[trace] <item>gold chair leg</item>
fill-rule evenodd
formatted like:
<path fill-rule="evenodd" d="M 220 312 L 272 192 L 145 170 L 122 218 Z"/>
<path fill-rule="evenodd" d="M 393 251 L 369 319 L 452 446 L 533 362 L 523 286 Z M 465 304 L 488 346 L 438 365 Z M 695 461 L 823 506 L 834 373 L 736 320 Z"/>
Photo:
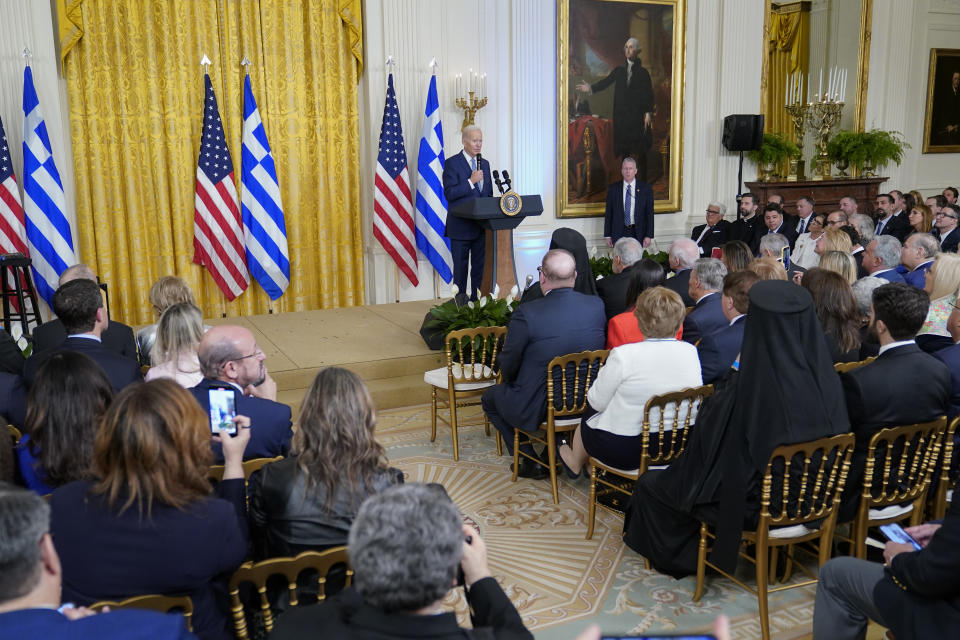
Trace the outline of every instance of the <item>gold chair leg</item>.
<path fill-rule="evenodd" d="M 778 552 L 777 547 L 770 547 L 770 559 L 769 557 L 770 564 L 769 569 L 768 584 L 774 584 L 776 580 L 776 572 L 778 557 Z"/>
<path fill-rule="evenodd" d="M 513 461 L 513 470 L 512 481 L 516 482 L 518 478 L 519 462 L 519 430 L 515 428 L 514 431 L 514 438 Z"/>
<path fill-rule="evenodd" d="M 497 456 L 502 456 L 502 437 L 498 429 L 495 435 Z"/>
<path fill-rule="evenodd" d="M 547 433 L 547 450 L 551 485 L 554 504 L 559 504 L 557 473 L 557 462 L 556 458 L 557 452 L 555 444 L 555 434 L 552 430 Z"/>
<path fill-rule="evenodd" d="M 449 393 L 450 411 L 450 422 L 452 434 L 453 458 L 455 461 L 459 461 L 458 440 L 458 423 L 457 416 L 456 393 L 454 389 L 450 389 Z"/>
<path fill-rule="evenodd" d="M 693 598 L 693 602 L 699 602 L 702 596 L 704 583 L 706 564 L 707 532 L 707 525 L 702 522 L 700 530 L 700 538 L 698 551 L 696 586 Z"/>
<path fill-rule="evenodd" d="M 588 529 L 586 535 L 587 540 L 591 539 L 594 532 L 597 503 L 596 505 L 596 470 L 595 466 L 591 466 L 590 475 L 589 500 L 588 517 Z"/>
<path fill-rule="evenodd" d="M 490 424 L 489 420 L 484 411 L 484 424 L 485 434 L 488 438 L 491 435 Z"/>
<path fill-rule="evenodd" d="M 766 565 L 769 557 L 768 552 L 764 545 L 758 544 L 756 551 L 756 561 L 757 593 L 762 636 L 763 640 L 770 640 L 768 612 L 768 590 L 767 579 L 768 569 Z"/>
<path fill-rule="evenodd" d="M 783 577 L 781 579 L 781 583 L 787 583 L 792 574 L 794 550 L 794 544 L 789 544 L 786 549 L 785 566 Z"/>
<path fill-rule="evenodd" d="M 437 422 L 438 404 L 437 387 L 434 386 L 432 392 L 432 402 L 431 425 L 431 431 L 430 442 L 434 442 L 437 434 Z"/>

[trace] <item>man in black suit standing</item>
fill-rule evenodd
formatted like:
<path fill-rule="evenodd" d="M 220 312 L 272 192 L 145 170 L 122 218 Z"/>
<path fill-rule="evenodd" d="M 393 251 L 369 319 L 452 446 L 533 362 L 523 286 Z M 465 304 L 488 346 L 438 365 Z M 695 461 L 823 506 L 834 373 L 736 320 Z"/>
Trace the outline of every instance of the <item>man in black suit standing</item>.
<path fill-rule="evenodd" d="M 632 237 L 640 241 L 644 248 L 648 247 L 654 236 L 653 196 L 649 185 L 637 179 L 637 163 L 633 158 L 628 157 L 623 160 L 621 170 L 623 180 L 610 185 L 607 192 L 604 226 L 604 235 L 607 245 L 611 247 L 622 237 Z"/>
<path fill-rule="evenodd" d="M 114 320 L 110 320 L 101 337 L 103 345 L 122 356 L 136 360 L 137 356 L 136 344 L 133 332 L 129 326 Z M 32 335 L 35 352 L 54 348 L 60 346 L 68 336 L 61 318 L 56 318 L 34 328 Z M 85 264 L 79 263 L 65 269 L 58 280 L 58 287 L 76 279 L 85 279 L 98 283 L 98 278 L 91 268 Z"/>
<path fill-rule="evenodd" d="M 675 275 L 665 281 L 663 286 L 679 294 L 683 300 L 685 306 L 690 307 L 695 304 L 695 300 L 690 297 L 689 285 L 692 268 L 698 258 L 698 247 L 693 240 L 684 238 L 673 241 L 669 251 L 669 266 Z"/>
<path fill-rule="evenodd" d="M 631 305 L 627 303 L 626 296 L 631 278 L 630 266 L 642 259 L 643 249 L 639 242 L 633 238 L 624 237 L 619 239 L 614 246 L 612 265 L 613 274 L 602 278 L 596 282 L 597 291 L 604 303 L 607 320 L 614 316 L 627 310 Z"/>
<path fill-rule="evenodd" d="M 62 322 L 67 337 L 60 345 L 37 352 L 27 359 L 24 366 L 24 379 L 27 386 L 31 385 L 40 367 L 54 353 L 60 351 L 72 351 L 81 353 L 93 359 L 105 372 L 116 392 L 134 382 L 142 380 L 140 368 L 137 361 L 120 355 L 103 344 L 100 338 L 109 323 L 99 286 L 92 280 L 81 278 L 72 280 L 58 287 L 53 297 L 52 304 L 54 311 Z"/>
<path fill-rule="evenodd" d="M 702 337 L 708 335 L 729 325 L 729 321 L 724 314 L 721 302 L 721 295 L 724 279 L 727 274 L 727 267 L 717 258 L 701 258 L 696 261 L 690 276 L 689 289 L 690 297 L 696 301 L 694 308 L 685 317 L 682 325 L 684 341 L 694 344 Z"/>
<path fill-rule="evenodd" d="M 960 242 L 960 229 L 958 229 L 958 218 L 960 218 L 960 207 L 953 204 L 947 204 L 940 209 L 935 220 L 935 224 L 936 230 L 934 234 L 940 244 L 940 248 L 941 252 L 951 252 L 956 253 Z"/>
<path fill-rule="evenodd" d="M 691 239 L 695 241 L 699 248 L 699 255 L 703 257 L 712 257 L 712 250 L 724 244 L 730 237 L 730 223 L 723 219 L 727 208 L 724 204 L 717 202 L 710 202 L 707 207 L 705 213 L 706 223 L 692 228 Z"/>
<path fill-rule="evenodd" d="M 877 209 L 876 218 L 877 222 L 875 232 L 876 236 L 885 235 L 891 235 L 895 237 L 902 243 L 911 228 L 907 220 L 905 215 L 896 215 L 893 213 L 894 199 L 890 194 L 879 194 L 876 201 Z"/>

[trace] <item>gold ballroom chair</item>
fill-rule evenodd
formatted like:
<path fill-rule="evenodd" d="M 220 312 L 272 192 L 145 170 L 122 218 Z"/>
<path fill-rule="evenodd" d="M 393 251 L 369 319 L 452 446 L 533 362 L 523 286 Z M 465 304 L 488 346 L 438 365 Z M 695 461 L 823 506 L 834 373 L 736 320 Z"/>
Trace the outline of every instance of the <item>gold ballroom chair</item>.
<path fill-rule="evenodd" d="M 931 500 L 930 519 L 935 520 L 943 519 L 949 502 L 947 498 L 953 487 L 949 476 L 954 452 L 954 438 L 957 428 L 960 423 L 960 416 L 950 422 L 944 434 L 941 449 L 942 453 L 939 464 L 939 479 L 935 494 Z M 935 469 L 934 478 L 937 475 Z"/>
<path fill-rule="evenodd" d="M 247 460 L 242 463 L 244 474 L 245 482 L 248 482 L 251 475 L 266 465 L 283 459 L 283 456 L 277 456 L 275 457 L 254 458 Z M 224 471 L 224 465 L 211 465 L 210 469 L 208 473 L 208 478 L 212 481 L 218 482 L 222 480 Z"/>
<path fill-rule="evenodd" d="M 876 360 L 876 356 L 872 356 L 860 361 L 852 362 L 835 363 L 834 368 L 837 373 L 845 373 L 856 369 L 872 362 Z"/>
<path fill-rule="evenodd" d="M 90 605 L 89 609 L 100 612 L 105 607 L 112 609 L 144 609 L 163 613 L 178 612 L 182 614 L 185 619 L 187 629 L 192 631 L 192 619 L 193 609 L 192 600 L 187 596 L 168 596 L 152 594 L 130 597 L 121 601 L 100 601 Z"/>

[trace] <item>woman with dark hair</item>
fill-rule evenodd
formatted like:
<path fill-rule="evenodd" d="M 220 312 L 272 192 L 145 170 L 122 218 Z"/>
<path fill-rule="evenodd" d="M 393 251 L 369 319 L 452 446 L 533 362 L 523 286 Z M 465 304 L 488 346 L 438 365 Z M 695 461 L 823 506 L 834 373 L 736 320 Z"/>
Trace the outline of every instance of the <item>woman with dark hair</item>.
<path fill-rule="evenodd" d="M 797 239 L 794 245 L 794 249 L 790 256 L 790 262 L 806 269 L 816 266 L 819 260 L 819 256 L 815 252 L 815 248 L 818 240 L 825 233 L 825 227 L 826 215 L 821 213 L 819 214 L 814 213 L 811 218 L 808 225 L 808 231 L 800 235 Z"/>
<path fill-rule="evenodd" d="M 833 363 L 858 361 L 861 340 L 859 331 L 861 317 L 851 286 L 843 276 L 836 272 L 821 268 L 813 268 L 805 272 L 802 281 L 802 286 L 810 292 L 814 303 L 814 308 L 825 336 L 827 344 Z"/>
<path fill-rule="evenodd" d="M 384 450 L 374 437 L 376 414 L 374 403 L 362 378 L 346 369 L 330 367 L 319 372 L 304 399 L 293 441 L 293 454 L 281 461 L 267 465 L 250 479 L 250 517 L 255 553 L 260 558 L 295 555 L 306 550 L 318 550 L 346 544 L 350 526 L 365 498 L 403 480 L 402 472 L 388 466 Z"/>
<path fill-rule="evenodd" d="M 931 209 L 923 202 L 917 202 L 909 209 L 908 222 L 910 223 L 911 229 L 908 236 L 914 233 L 930 233 L 933 227 L 933 214 Z"/>
<path fill-rule="evenodd" d="M 740 240 L 732 240 L 723 244 L 721 248 L 721 260 L 727 268 L 727 272 L 730 273 L 747 269 L 753 257 L 748 244 Z"/>
<path fill-rule="evenodd" d="M 608 323 L 606 348 L 610 349 L 625 344 L 643 341 L 643 336 L 639 328 L 635 314 L 635 308 L 639 295 L 645 290 L 662 285 L 665 279 L 665 272 L 663 266 L 649 258 L 645 258 L 631 266 L 631 279 L 627 289 L 626 300 L 628 310 L 611 318 Z M 682 328 L 677 334 L 677 339 L 682 336 Z"/>
<path fill-rule="evenodd" d="M 110 404 L 114 394 L 112 385 L 101 367 L 87 356 L 76 352 L 64 351 L 53 354 L 41 367 L 28 395 L 24 434 L 16 448 L 20 472 L 26 486 L 41 495 L 49 494 L 56 487 L 89 477 L 98 423 Z"/>
<path fill-rule="evenodd" d="M 51 525 L 63 571 L 63 600 L 86 606 L 100 599 L 120 599 L 143 594 L 187 594 L 193 602 L 193 630 L 202 640 L 227 640 L 233 638 L 227 616 L 226 577 L 242 563 L 247 553 L 246 495 L 242 463 L 243 453 L 250 436 L 250 420 L 244 416 L 236 416 L 237 435 L 218 434 L 212 438 L 221 443 L 225 458 L 223 479 L 213 492 L 208 476 L 212 458 L 209 418 L 190 393 L 172 380 L 164 379 L 129 386 L 118 394 L 104 416 L 94 444 L 92 478 L 67 484 L 54 491 L 51 497 Z"/>
<path fill-rule="evenodd" d="M 563 249 L 572 254 L 575 260 L 577 277 L 573 289 L 587 295 L 598 295 L 595 280 L 589 260 L 585 238 L 578 232 L 572 229 L 563 227 L 555 230 L 552 235 L 549 249 Z M 521 304 L 543 297 L 539 282 L 535 282 L 524 291 L 520 300 Z"/>

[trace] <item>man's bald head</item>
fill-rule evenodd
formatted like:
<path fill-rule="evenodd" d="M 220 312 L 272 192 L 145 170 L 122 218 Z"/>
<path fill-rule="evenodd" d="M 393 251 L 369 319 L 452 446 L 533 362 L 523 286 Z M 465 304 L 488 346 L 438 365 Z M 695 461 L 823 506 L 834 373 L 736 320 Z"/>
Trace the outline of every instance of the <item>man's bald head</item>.
<path fill-rule="evenodd" d="M 222 325 L 213 327 L 205 333 L 198 347 L 198 355 L 202 373 L 206 378 L 217 379 L 233 382 L 242 387 L 262 382 L 264 373 L 262 365 L 264 357 L 252 332 L 243 327 L 234 325 Z"/>
<path fill-rule="evenodd" d="M 97 282 L 97 277 L 94 271 L 88 266 L 82 263 L 78 263 L 67 268 L 60 274 L 58 285 L 62 285 L 73 280 L 82 279 L 89 280 Z"/>
<path fill-rule="evenodd" d="M 554 289 L 574 286 L 576 278 L 576 263 L 572 253 L 562 249 L 554 249 L 547 252 L 543 259 L 540 271 L 541 275 L 541 287 L 544 292 Z"/>

